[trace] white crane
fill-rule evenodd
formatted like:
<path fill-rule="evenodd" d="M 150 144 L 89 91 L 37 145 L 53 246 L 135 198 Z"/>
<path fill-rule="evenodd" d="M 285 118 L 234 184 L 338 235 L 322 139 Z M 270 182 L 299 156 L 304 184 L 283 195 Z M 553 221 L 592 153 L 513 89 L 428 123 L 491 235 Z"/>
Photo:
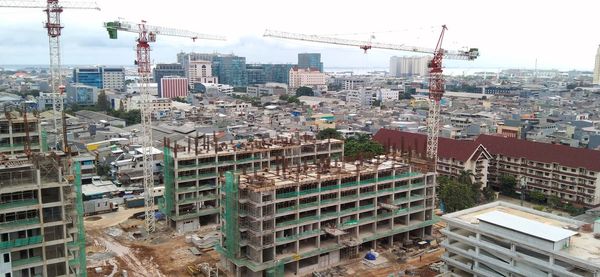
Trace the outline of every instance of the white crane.
<path fill-rule="evenodd" d="M 62 85 L 60 40 L 61 32 L 63 27 L 60 21 L 60 16 L 64 9 L 72 9 L 101 10 L 95 2 L 79 1 L 69 1 L 49 0 L 45 1 L 33 0 L 0 0 L 0 8 L 34 8 L 43 9 L 47 16 L 47 20 L 44 26 L 46 28 L 49 39 L 49 50 L 50 62 L 49 66 L 50 76 L 51 94 L 53 106 L 53 119 L 56 138 L 55 147 L 64 151 L 68 154 L 69 151 L 66 139 L 65 126 L 63 126 L 64 86 Z"/>
<path fill-rule="evenodd" d="M 138 34 L 136 51 L 137 55 L 136 64 L 138 69 L 141 97 L 141 132 L 140 137 L 142 146 L 143 166 L 143 178 L 145 205 L 145 226 L 147 233 L 155 232 L 154 197 L 154 189 L 153 162 L 152 149 L 153 145 L 151 119 L 150 98 L 148 87 L 150 80 L 151 67 L 150 50 L 150 43 L 156 41 L 156 35 L 161 35 L 192 38 L 195 42 L 196 39 L 221 40 L 225 40 L 223 36 L 201 34 L 195 32 L 172 28 L 148 25 L 143 21 L 139 23 L 117 20 L 118 21 L 106 22 L 104 25 L 108 32 L 111 39 L 117 39 L 119 30 Z"/>
<path fill-rule="evenodd" d="M 427 121 L 427 157 L 430 162 L 431 171 L 436 171 L 437 154 L 440 125 L 440 101 L 445 90 L 444 79 L 442 73 L 442 61 L 445 57 L 446 59 L 465 60 L 475 60 L 479 55 L 479 50 L 476 48 L 470 48 L 466 50 L 457 50 L 449 51 L 442 48 L 443 37 L 447 28 L 443 25 L 442 30 L 435 48 L 429 48 L 365 41 L 336 38 L 316 35 L 311 35 L 278 31 L 270 30 L 265 31 L 264 36 L 304 41 L 351 46 L 356 46 L 365 51 L 374 48 L 433 54 L 433 58 L 428 64 L 430 76 L 429 85 L 429 94 L 430 102 Z"/>

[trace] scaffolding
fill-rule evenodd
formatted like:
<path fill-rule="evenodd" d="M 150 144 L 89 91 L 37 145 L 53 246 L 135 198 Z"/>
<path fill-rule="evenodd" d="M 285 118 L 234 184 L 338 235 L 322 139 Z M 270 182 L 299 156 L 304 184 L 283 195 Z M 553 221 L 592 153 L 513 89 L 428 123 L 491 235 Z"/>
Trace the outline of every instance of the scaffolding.
<path fill-rule="evenodd" d="M 77 237 L 73 240 L 72 244 L 76 250 L 77 248 L 79 252 L 75 254 L 73 259 L 69 261 L 69 264 L 72 268 L 76 276 L 83 277 L 87 277 L 86 264 L 85 236 L 84 221 L 83 217 L 84 213 L 82 192 L 81 171 L 81 164 L 77 161 L 75 164 L 75 176 L 73 184 L 75 188 L 75 199 L 76 219 Z"/>
<path fill-rule="evenodd" d="M 266 276 L 269 277 L 283 277 L 284 275 L 284 262 L 282 261 L 281 261 L 275 265 L 275 266 L 266 270 Z"/>
<path fill-rule="evenodd" d="M 167 216 L 171 216 L 172 214 L 175 199 L 174 196 L 174 160 L 171 154 L 171 150 L 166 142 L 163 149 L 164 153 L 164 197 L 159 200 L 159 209 Z"/>
<path fill-rule="evenodd" d="M 224 243 L 226 256 L 231 259 L 235 259 L 239 258 L 239 219 L 238 215 L 239 211 L 238 206 L 238 182 L 231 170 L 225 173 L 225 191 L 224 216 L 223 214 L 224 221 L 225 239 Z"/>
<path fill-rule="evenodd" d="M 46 130 L 42 130 L 41 133 L 41 152 L 45 153 L 48 152 L 47 135 L 47 134 Z"/>

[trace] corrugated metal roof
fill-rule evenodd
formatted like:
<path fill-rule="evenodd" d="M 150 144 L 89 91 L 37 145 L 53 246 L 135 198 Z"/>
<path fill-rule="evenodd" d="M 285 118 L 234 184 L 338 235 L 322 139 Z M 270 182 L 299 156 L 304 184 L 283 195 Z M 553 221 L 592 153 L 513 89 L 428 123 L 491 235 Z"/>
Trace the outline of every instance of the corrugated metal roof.
<path fill-rule="evenodd" d="M 481 221 L 516 231 L 549 241 L 557 242 L 570 237 L 578 233 L 564 229 L 537 221 L 514 215 L 498 211 L 492 211 L 476 217 Z"/>

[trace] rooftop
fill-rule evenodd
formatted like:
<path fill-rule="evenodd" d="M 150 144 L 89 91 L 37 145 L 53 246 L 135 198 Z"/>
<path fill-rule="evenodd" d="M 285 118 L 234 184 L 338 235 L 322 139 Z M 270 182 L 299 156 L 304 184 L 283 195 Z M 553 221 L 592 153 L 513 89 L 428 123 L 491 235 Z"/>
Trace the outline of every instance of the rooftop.
<path fill-rule="evenodd" d="M 600 239 L 594 238 L 594 234 L 581 228 L 586 223 L 574 219 L 563 217 L 500 201 L 495 202 L 448 214 L 443 216 L 443 219 L 448 221 L 478 226 L 480 220 L 486 220 L 495 222 L 516 230 L 544 238 L 555 239 L 566 236 L 571 235 L 570 246 L 554 252 L 567 257 L 579 259 L 589 263 L 600 265 Z M 568 230 L 578 230 L 576 233 Z"/>

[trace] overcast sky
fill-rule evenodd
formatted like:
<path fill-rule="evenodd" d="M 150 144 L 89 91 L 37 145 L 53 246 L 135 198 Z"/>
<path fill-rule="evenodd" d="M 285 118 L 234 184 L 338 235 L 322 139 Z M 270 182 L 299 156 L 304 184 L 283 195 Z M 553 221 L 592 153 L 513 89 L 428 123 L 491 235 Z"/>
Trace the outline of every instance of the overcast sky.
<path fill-rule="evenodd" d="M 176 62 L 176 53 L 182 51 L 234 53 L 246 57 L 248 63 L 295 63 L 299 52 L 321 52 L 325 68 L 338 67 L 369 68 L 389 66 L 389 58 L 394 55 L 414 55 L 410 53 L 385 50 L 372 50 L 366 55 L 356 48 L 261 37 L 266 28 L 310 34 L 333 35 L 340 37 L 367 40 L 373 34 L 377 41 L 415 46 L 434 47 L 442 24 L 447 24 L 448 29 L 444 43 L 445 49 L 458 49 L 466 46 L 479 48 L 482 56 L 474 62 L 456 61 L 445 62 L 447 67 L 474 68 L 534 68 L 537 59 L 538 68 L 568 70 L 573 69 L 592 70 L 597 47 L 600 43 L 599 20 L 600 0 L 550 1 L 426 1 L 401 1 L 395 0 L 346 1 L 318 0 L 285 1 L 237 0 L 189 1 L 97 0 L 103 11 L 65 10 L 62 17 L 63 23 L 62 50 L 63 64 L 108 64 L 131 65 L 134 59 L 134 33 L 119 33 L 119 40 L 109 40 L 107 32 L 102 28 L 103 22 L 122 18 L 132 21 L 147 20 L 149 24 L 181 28 L 208 34 L 221 34 L 229 39 L 225 42 L 201 41 L 194 42 L 184 38 L 158 37 L 158 42 L 153 44 L 152 59 L 156 62 Z M 48 64 L 48 40 L 42 25 L 45 16 L 40 9 L 0 9 L 0 64 Z"/>

